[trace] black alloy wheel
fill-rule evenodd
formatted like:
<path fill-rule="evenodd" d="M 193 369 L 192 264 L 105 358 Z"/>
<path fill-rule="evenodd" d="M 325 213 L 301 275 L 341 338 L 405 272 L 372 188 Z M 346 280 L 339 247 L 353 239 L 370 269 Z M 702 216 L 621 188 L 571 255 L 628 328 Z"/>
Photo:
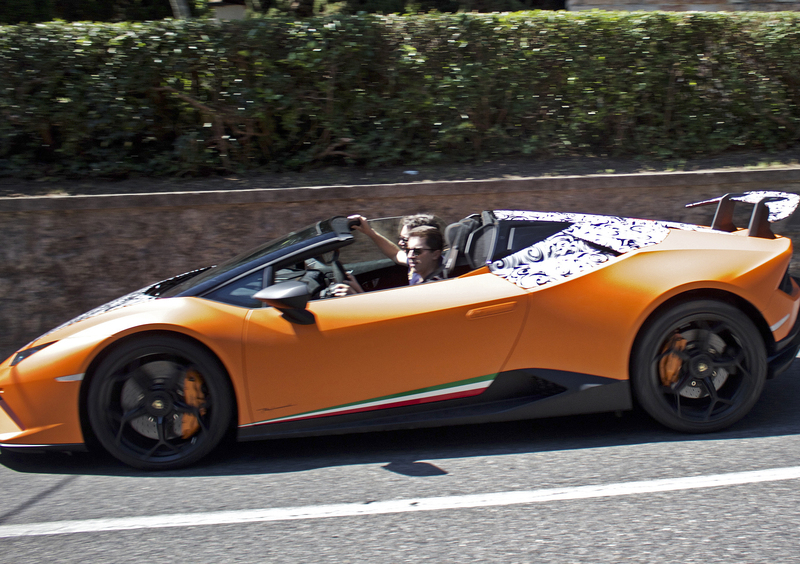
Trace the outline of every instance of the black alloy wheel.
<path fill-rule="evenodd" d="M 123 344 L 114 350 L 101 362 L 90 383 L 87 404 L 90 425 L 98 441 L 112 456 L 133 467 L 151 470 L 162 470 L 182 467 L 196 462 L 216 448 L 229 429 L 233 414 L 233 395 L 227 375 L 215 357 L 198 345 L 178 337 L 166 336 L 146 336 Z"/>
<path fill-rule="evenodd" d="M 730 426 L 748 413 L 758 399 L 765 383 L 767 368 L 765 347 L 761 335 L 751 320 L 740 310 L 726 303 L 709 300 L 699 300 L 680 304 L 662 314 L 647 328 L 634 353 L 631 378 L 635 397 L 648 414 L 664 425 L 678 431 L 696 433 L 717 431 Z"/>

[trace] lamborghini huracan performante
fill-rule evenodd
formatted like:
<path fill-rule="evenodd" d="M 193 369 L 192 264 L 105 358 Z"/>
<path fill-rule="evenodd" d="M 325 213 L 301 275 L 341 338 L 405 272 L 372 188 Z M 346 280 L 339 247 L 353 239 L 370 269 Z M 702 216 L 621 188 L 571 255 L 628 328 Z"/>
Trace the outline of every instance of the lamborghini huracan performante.
<path fill-rule="evenodd" d="M 692 204 L 717 206 L 711 227 L 649 220 L 570 213 L 487 210 L 445 227 L 444 280 L 409 286 L 407 268 L 386 257 L 345 217 L 333 217 L 267 243 L 219 265 L 189 272 L 153 285 L 95 309 L 34 340 L 0 364 L 0 445 L 5 449 L 71 449 L 98 445 L 126 464 L 145 469 L 168 469 L 196 462 L 224 441 L 315 435 L 500 421 L 631 409 L 636 402 L 656 420 L 674 430 L 693 433 L 718 431 L 745 417 L 758 399 L 766 380 L 787 369 L 800 348 L 800 286 L 789 274 L 792 241 L 774 234 L 770 223 L 790 217 L 800 200 L 794 193 L 750 192 Z M 366 292 L 330 298 L 330 286 L 345 279 L 350 272 Z M 373 228 L 394 240 L 399 218 L 371 221 Z"/>

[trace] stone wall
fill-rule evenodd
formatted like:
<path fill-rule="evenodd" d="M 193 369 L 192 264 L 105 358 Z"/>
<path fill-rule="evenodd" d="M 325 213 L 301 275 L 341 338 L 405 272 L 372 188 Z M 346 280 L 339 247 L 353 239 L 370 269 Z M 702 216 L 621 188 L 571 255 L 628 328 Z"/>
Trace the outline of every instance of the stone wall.
<path fill-rule="evenodd" d="M 658 10 L 671 11 L 800 11 L 800 0 L 566 0 L 567 9 L 573 11 L 595 9 L 633 11 L 653 11 Z"/>
<path fill-rule="evenodd" d="M 0 198 L 0 354 L 3 358 L 43 332 L 91 308 L 153 282 L 198 267 L 214 264 L 250 247 L 322 218 L 359 212 L 368 217 L 388 217 L 430 210 L 449 222 L 484 209 L 519 209 L 570 211 L 710 223 L 712 208 L 683 209 L 683 204 L 736 191 L 768 189 L 800 192 L 800 169 L 772 169 L 759 171 L 609 175 L 450 182 L 429 182 L 389 185 L 91 196 Z M 800 233 L 800 221 L 793 218 L 777 229 L 793 237 Z"/>

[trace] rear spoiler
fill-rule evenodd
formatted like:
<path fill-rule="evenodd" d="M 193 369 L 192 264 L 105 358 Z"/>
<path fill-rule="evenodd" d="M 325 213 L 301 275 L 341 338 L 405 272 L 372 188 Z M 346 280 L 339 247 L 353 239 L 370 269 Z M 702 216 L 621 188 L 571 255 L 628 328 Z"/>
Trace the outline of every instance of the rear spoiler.
<path fill-rule="evenodd" d="M 800 196 L 796 194 L 773 191 L 754 191 L 741 193 L 730 193 L 718 198 L 687 204 L 686 208 L 717 204 L 717 208 L 711 228 L 717 230 L 729 232 L 737 231 L 738 227 L 733 222 L 734 210 L 737 202 L 752 204 L 753 208 L 748 227 L 748 236 L 771 239 L 775 237 L 769 224 L 788 218 L 793 214 L 800 202 Z"/>

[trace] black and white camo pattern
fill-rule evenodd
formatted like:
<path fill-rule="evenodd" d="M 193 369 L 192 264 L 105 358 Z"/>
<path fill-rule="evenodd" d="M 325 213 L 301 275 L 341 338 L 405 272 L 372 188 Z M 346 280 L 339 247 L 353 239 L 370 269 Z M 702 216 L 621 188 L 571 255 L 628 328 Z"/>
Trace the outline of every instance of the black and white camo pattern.
<path fill-rule="evenodd" d="M 776 222 L 785 219 L 792 215 L 800 202 L 800 195 L 790 193 L 774 191 L 750 191 L 738 196 L 731 197 L 731 200 L 752 204 L 756 204 L 760 201 L 766 198 L 780 198 L 779 200 L 771 201 L 766 203 L 769 213 L 768 222 Z M 719 197 L 699 202 L 689 204 L 685 207 L 692 207 L 710 204 L 718 202 L 723 198 Z"/>
<path fill-rule="evenodd" d="M 708 228 L 687 224 L 564 212 L 545 212 L 497 210 L 493 213 L 498 220 L 511 221 L 515 220 L 565 222 L 573 224 L 560 232 L 489 265 L 491 272 L 523 288 L 528 289 L 560 281 L 564 279 L 593 269 L 618 255 L 662 242 L 671 229 L 694 230 L 708 230 Z"/>
<path fill-rule="evenodd" d="M 555 282 L 591 269 L 611 259 L 616 254 L 596 248 L 583 240 L 564 231 L 491 264 L 490 269 L 493 273 L 523 288 L 528 289 Z"/>

